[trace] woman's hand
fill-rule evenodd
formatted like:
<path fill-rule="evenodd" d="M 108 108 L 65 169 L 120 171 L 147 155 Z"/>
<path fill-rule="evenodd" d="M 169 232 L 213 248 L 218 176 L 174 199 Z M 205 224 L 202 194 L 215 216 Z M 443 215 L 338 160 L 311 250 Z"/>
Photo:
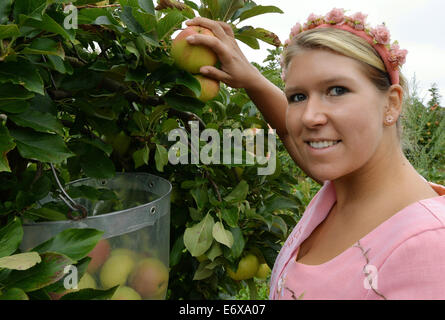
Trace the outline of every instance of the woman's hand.
<path fill-rule="evenodd" d="M 197 45 L 204 45 L 212 49 L 218 57 L 221 64 L 221 70 L 211 66 L 205 66 L 200 69 L 201 74 L 222 82 L 233 88 L 243 88 L 247 89 L 256 83 L 258 83 L 258 79 L 262 77 L 261 73 L 249 62 L 240 49 L 236 42 L 232 28 L 229 24 L 219 21 L 214 21 L 206 18 L 198 17 L 186 22 L 187 26 L 201 26 L 211 30 L 216 37 L 198 34 L 188 37 L 187 40 L 190 44 Z"/>

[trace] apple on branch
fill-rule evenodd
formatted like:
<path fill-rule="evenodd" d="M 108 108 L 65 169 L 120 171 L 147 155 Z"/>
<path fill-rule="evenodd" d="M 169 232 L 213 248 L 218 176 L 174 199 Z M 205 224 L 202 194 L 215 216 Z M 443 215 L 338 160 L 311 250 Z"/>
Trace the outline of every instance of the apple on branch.
<path fill-rule="evenodd" d="M 205 77 L 201 75 L 194 75 L 194 76 L 199 82 L 201 86 L 201 96 L 197 97 L 200 101 L 205 102 L 209 101 L 215 98 L 218 94 L 220 89 L 220 85 L 219 81 Z"/>
<path fill-rule="evenodd" d="M 186 37 L 196 34 L 202 34 L 211 36 L 215 36 L 212 31 L 206 28 L 198 26 L 190 26 L 181 31 L 173 41 L 171 49 L 171 54 L 176 64 L 180 69 L 185 70 L 193 74 L 199 74 L 201 66 L 215 66 L 218 60 L 217 55 L 208 47 L 201 45 L 192 45 L 187 42 Z"/>

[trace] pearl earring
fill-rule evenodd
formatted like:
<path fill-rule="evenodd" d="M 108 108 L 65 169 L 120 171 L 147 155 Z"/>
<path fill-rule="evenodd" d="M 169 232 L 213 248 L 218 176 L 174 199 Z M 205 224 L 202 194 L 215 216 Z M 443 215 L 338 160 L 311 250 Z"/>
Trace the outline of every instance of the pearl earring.
<path fill-rule="evenodd" d="M 394 120 L 395 119 L 391 116 L 387 116 L 386 119 L 386 123 L 388 124 L 392 124 Z"/>

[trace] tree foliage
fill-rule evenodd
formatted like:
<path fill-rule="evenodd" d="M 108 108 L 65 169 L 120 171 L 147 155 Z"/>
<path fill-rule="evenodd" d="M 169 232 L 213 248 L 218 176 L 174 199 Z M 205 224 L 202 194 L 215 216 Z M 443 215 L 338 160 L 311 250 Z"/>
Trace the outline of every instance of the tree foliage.
<path fill-rule="evenodd" d="M 177 1 L 125 0 L 99 3 L 93 0 L 64 1 L 60 0 L 6 0 L 0 4 L 0 236 L 0 283 L 1 297 L 11 299 L 48 299 L 49 290 L 60 289 L 60 277 L 48 277 L 54 272 L 60 275 L 65 265 L 74 264 L 84 271 L 89 259 L 85 257 L 101 237 L 92 229 L 90 233 L 71 230 L 75 239 L 84 239 L 76 257 L 70 255 L 70 237 L 59 238 L 57 247 L 43 244 L 18 260 L 15 269 L 11 267 L 10 258 L 22 254 L 19 248 L 23 233 L 23 221 L 56 221 L 67 219 L 67 208 L 42 206 L 38 202 L 51 194 L 57 194 L 58 187 L 51 170 L 53 165 L 62 184 L 84 177 L 106 179 L 113 177 L 116 172 L 149 172 L 163 177 L 172 182 L 170 277 L 168 298 L 219 298 L 222 292 L 234 296 L 242 284 L 227 277 L 226 266 L 234 268 L 243 256 L 252 251 L 271 267 L 283 241 L 295 224 L 305 200 L 302 193 L 296 193 L 297 178 L 282 170 L 292 165 L 278 140 L 277 170 L 272 176 L 257 175 L 258 164 L 195 164 L 173 165 L 168 162 L 168 151 L 174 142 L 168 141 L 168 133 L 175 128 L 185 129 L 190 137 L 191 121 L 197 121 L 200 130 L 212 127 L 222 133 L 224 129 L 269 128 L 243 90 L 233 90 L 223 86 L 217 98 L 207 103 L 201 102 L 188 92 L 199 93 L 201 89 L 198 82 L 188 73 L 177 68 L 170 55 L 172 35 L 181 28 L 184 21 L 198 15 L 230 23 L 237 39 L 257 49 L 260 41 L 280 47 L 278 36 L 263 28 L 248 26 L 238 27 L 240 23 L 260 14 L 282 12 L 276 6 L 258 6 L 252 1 L 228 0 Z M 113 292 L 91 291 L 76 296 L 86 298 L 109 298 Z M 99 193 L 90 192 L 88 197 L 101 197 Z M 34 282 L 28 281 L 30 274 L 36 275 Z"/>

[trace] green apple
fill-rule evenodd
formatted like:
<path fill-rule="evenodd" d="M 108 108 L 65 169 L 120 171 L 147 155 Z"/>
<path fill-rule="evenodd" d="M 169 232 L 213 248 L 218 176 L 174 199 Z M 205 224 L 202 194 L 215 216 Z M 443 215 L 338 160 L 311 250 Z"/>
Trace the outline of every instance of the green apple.
<path fill-rule="evenodd" d="M 111 298 L 111 300 L 142 300 L 141 296 L 133 289 L 131 287 L 125 286 L 119 286 Z"/>
<path fill-rule="evenodd" d="M 162 299 L 167 289 L 169 274 L 167 267 L 158 259 L 152 257 L 150 258 L 146 258 L 138 262 L 134 270 L 131 274 L 129 280 L 129 285 L 134 289 L 145 299 Z"/>
<path fill-rule="evenodd" d="M 219 81 L 199 75 L 194 75 L 194 76 L 199 82 L 201 86 L 201 94 L 198 98 L 201 102 L 206 102 L 215 98 L 218 94 L 220 89 L 220 85 Z"/>
<path fill-rule="evenodd" d="M 93 249 L 88 255 L 91 259 L 90 263 L 88 264 L 87 271 L 92 274 L 96 272 L 103 264 L 108 258 L 110 254 L 111 248 L 109 241 L 105 239 L 101 239 Z"/>
<path fill-rule="evenodd" d="M 227 272 L 229 276 L 230 277 L 234 280 L 240 281 L 241 280 L 246 280 L 254 277 L 256 274 L 258 270 L 259 266 L 259 261 L 256 255 L 249 253 L 241 259 L 238 265 L 236 272 L 235 272 L 229 267 L 227 268 Z"/>
<path fill-rule="evenodd" d="M 181 31 L 173 41 L 171 49 L 171 54 L 177 66 L 182 69 L 194 74 L 199 73 L 202 66 L 213 66 L 217 64 L 218 59 L 215 53 L 208 47 L 201 45 L 192 45 L 187 42 L 186 38 L 191 35 L 200 34 L 212 36 L 215 36 L 211 30 L 200 26 L 190 26 Z"/>
<path fill-rule="evenodd" d="M 131 256 L 124 254 L 119 254 L 115 255 L 111 254 L 110 258 L 105 262 L 100 272 L 100 280 L 103 288 L 108 289 L 114 286 L 119 285 L 124 285 L 127 281 L 128 277 L 132 270 L 135 264 L 135 260 Z"/>
<path fill-rule="evenodd" d="M 82 277 L 79 282 L 77 288 L 78 286 L 78 290 L 90 288 L 95 289 L 97 289 L 97 285 L 95 280 L 87 271 Z"/>
<path fill-rule="evenodd" d="M 261 279 L 267 279 L 267 278 L 271 272 L 271 270 L 267 263 L 261 263 L 255 276 L 255 277 Z"/>
<path fill-rule="evenodd" d="M 125 248 L 115 248 L 117 249 L 113 249 L 111 253 L 111 256 L 122 255 L 126 255 L 133 259 L 135 262 L 138 258 L 138 254 L 135 252 L 129 249 Z"/>
<path fill-rule="evenodd" d="M 131 142 L 131 138 L 128 136 L 126 134 L 123 130 L 116 135 L 112 138 L 112 144 L 113 150 L 115 150 L 120 156 L 124 156 L 127 152 L 129 149 Z"/>

